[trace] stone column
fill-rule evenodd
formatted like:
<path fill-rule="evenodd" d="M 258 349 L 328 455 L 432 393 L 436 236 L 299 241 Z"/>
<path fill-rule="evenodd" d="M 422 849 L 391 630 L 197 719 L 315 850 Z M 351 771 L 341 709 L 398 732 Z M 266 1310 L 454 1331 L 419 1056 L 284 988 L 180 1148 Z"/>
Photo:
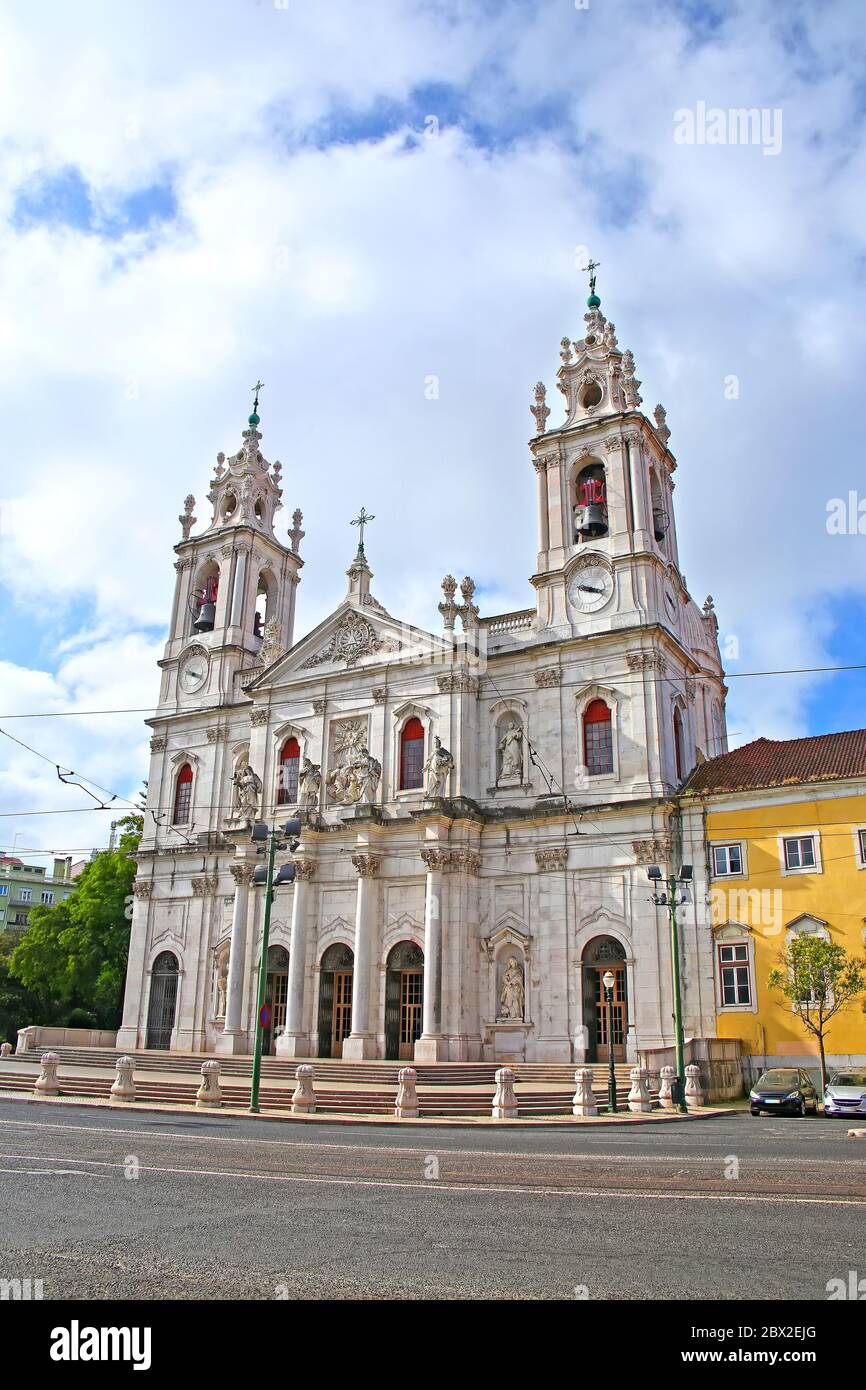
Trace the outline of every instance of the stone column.
<path fill-rule="evenodd" d="M 216 1052 L 226 1054 L 243 1054 L 249 1051 L 246 1031 L 243 1027 L 243 1005 L 249 898 L 249 889 L 255 866 L 254 862 L 236 861 L 229 866 L 236 885 L 231 934 L 227 992 L 226 1014 L 223 1033 L 216 1041 Z"/>
<path fill-rule="evenodd" d="M 444 1042 L 442 1035 L 442 960 L 443 942 L 442 919 L 443 873 L 451 868 L 452 858 L 450 851 L 431 846 L 421 849 L 421 856 L 427 869 L 425 915 L 423 1002 L 423 1028 L 421 1037 L 415 1042 L 414 1061 L 428 1063 L 443 1060 Z"/>
<path fill-rule="evenodd" d="M 122 1023 L 117 1035 L 116 1046 L 122 1049 L 135 1049 L 146 1041 L 143 1013 L 145 1005 L 144 994 L 145 968 L 150 921 L 150 903 L 153 885 L 152 879 L 136 878 L 133 883 L 134 899 Z"/>
<path fill-rule="evenodd" d="M 308 1055 L 309 1040 L 304 1030 L 304 988 L 306 975 L 307 931 L 309 903 L 316 866 L 314 859 L 295 854 L 294 861 L 296 874 L 293 893 L 288 979 L 288 991 L 285 1030 L 276 1043 L 277 1055 L 295 1057 Z"/>
<path fill-rule="evenodd" d="M 371 1011 L 372 979 L 378 898 L 378 886 L 376 879 L 382 857 L 373 853 L 356 851 L 352 856 L 352 861 L 358 873 L 351 1033 L 343 1042 L 343 1058 L 361 1060 L 375 1056 L 375 1033 Z"/>
<path fill-rule="evenodd" d="M 547 481 L 547 459 L 542 457 L 534 460 L 534 466 L 537 476 L 537 497 L 539 532 L 539 551 L 546 556 L 549 546 L 549 511 Z"/>

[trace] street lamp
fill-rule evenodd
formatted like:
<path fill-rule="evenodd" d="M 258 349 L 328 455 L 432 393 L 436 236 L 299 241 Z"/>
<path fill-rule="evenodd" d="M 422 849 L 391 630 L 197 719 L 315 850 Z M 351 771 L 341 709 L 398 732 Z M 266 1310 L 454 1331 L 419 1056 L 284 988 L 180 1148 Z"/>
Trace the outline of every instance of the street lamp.
<path fill-rule="evenodd" d="M 258 866 L 253 873 L 253 885 L 264 886 L 266 891 L 258 990 L 254 1055 L 249 1109 L 251 1113 L 258 1113 L 264 1026 L 262 1021 L 267 981 L 267 964 L 270 918 L 274 887 L 295 881 L 295 866 L 291 863 L 283 864 L 274 877 L 274 861 L 277 848 L 295 851 L 300 842 L 296 837 L 300 835 L 301 823 L 299 818 L 288 819 L 280 828 L 269 828 L 266 823 L 260 822 L 252 825 L 251 836 L 253 842 L 261 844 L 260 853 L 265 853 L 263 841 L 267 844 L 267 865 Z"/>
<path fill-rule="evenodd" d="M 672 1099 L 678 1113 L 688 1113 L 685 1101 L 685 1075 L 680 963 L 679 958 L 679 936 L 676 915 L 677 908 L 691 900 L 689 888 L 692 878 L 692 865 L 682 865 L 679 875 L 673 874 L 665 881 L 659 865 L 648 866 L 648 877 L 656 890 L 652 895 L 652 901 L 659 906 L 667 906 L 669 911 L 675 1038 L 676 1079 L 672 1086 Z M 666 889 L 660 888 L 663 882 Z"/>
<path fill-rule="evenodd" d="M 608 1057 L 609 1064 L 608 1085 L 608 1110 L 612 1113 L 617 1113 L 617 1091 L 613 1039 L 613 994 L 615 979 L 614 973 L 607 969 L 602 978 L 605 995 L 607 1023 Z"/>

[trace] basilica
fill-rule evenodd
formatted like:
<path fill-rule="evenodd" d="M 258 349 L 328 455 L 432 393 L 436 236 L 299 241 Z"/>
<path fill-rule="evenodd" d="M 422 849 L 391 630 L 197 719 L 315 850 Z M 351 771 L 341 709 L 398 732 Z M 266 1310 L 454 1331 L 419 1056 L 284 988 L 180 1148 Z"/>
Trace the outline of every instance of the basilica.
<path fill-rule="evenodd" d="M 652 901 L 646 867 L 676 870 L 687 853 L 675 794 L 696 763 L 726 751 L 724 682 L 712 599 L 696 605 L 680 570 L 673 493 L 676 467 L 663 407 L 644 415 L 633 355 L 621 347 L 592 284 L 581 338 L 562 338 L 556 384 L 565 402 L 563 423 L 551 426 L 544 384 L 534 386 L 529 457 L 537 489 L 537 561 L 523 610 L 489 615 L 480 611 L 471 577 L 444 576 L 436 623 L 422 631 L 374 596 L 362 508 L 343 602 L 324 622 L 298 638 L 294 628 L 304 532 L 300 510 L 282 537 L 274 524 L 282 497 L 281 466 L 264 458 L 257 401 L 237 454 L 218 456 L 208 495 L 212 515 L 200 531 L 187 496 L 176 553 L 176 585 L 152 734 L 147 816 L 138 858 L 124 1014 L 117 1045 L 247 1055 L 254 1049 L 265 891 L 255 879 L 262 860 L 250 826 L 301 818 L 300 843 L 280 849 L 276 864 L 294 863 L 294 881 L 275 886 L 268 945 L 266 1050 L 285 1057 L 449 1061 L 629 1062 L 673 1039 L 671 951 L 667 912 Z M 693 905 L 680 912 L 685 1034 L 696 1039 L 715 1035 L 712 950 Z M 603 1008 L 602 975 L 613 973 L 613 1011 Z"/>

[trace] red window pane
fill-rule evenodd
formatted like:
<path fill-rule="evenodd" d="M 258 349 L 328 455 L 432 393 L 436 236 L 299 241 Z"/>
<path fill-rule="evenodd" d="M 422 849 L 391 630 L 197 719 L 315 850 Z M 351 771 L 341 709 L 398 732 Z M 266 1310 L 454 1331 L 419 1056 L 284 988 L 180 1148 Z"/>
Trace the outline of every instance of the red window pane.
<path fill-rule="evenodd" d="M 300 747 L 298 742 L 293 736 L 285 741 L 280 754 L 278 771 L 277 804 L 293 804 L 297 803 L 300 754 Z"/>
<path fill-rule="evenodd" d="M 611 711 L 603 700 L 598 699 L 590 703 L 584 714 L 584 762 L 588 775 L 598 775 L 613 772 Z"/>
<path fill-rule="evenodd" d="M 423 784 L 424 744 L 424 728 L 419 718 L 413 717 L 407 721 L 401 734 L 400 769 L 400 789 L 419 789 Z"/>
<path fill-rule="evenodd" d="M 174 805 L 173 824 L 187 824 L 190 820 L 193 773 L 189 764 L 184 764 L 178 775 Z"/>

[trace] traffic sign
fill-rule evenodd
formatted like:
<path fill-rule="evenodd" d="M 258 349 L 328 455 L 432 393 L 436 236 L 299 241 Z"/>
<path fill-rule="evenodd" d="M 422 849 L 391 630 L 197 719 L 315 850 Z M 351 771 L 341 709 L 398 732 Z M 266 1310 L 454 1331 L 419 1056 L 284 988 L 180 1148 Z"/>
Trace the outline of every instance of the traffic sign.
<path fill-rule="evenodd" d="M 271 1013 L 269 1005 L 266 1002 L 262 1007 L 259 1016 L 259 1021 L 262 1028 L 265 1029 L 270 1025 Z"/>

